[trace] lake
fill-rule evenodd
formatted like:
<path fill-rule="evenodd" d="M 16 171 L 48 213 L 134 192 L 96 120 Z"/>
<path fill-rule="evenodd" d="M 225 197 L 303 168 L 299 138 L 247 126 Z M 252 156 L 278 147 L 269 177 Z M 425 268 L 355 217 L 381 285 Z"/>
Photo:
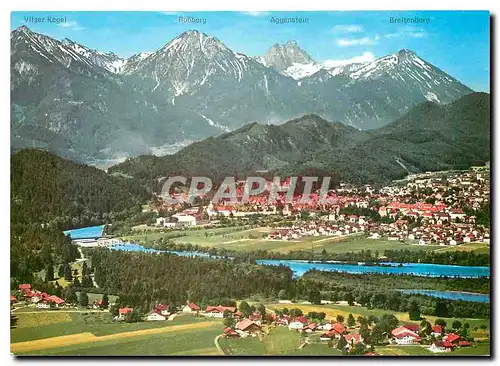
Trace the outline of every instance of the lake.
<path fill-rule="evenodd" d="M 467 292 L 451 291 L 444 291 L 426 290 L 407 289 L 403 290 L 398 290 L 405 294 L 419 294 L 424 295 L 451 300 L 460 300 L 473 302 L 490 303 L 490 298 L 489 294 L 471 293 Z"/>
<path fill-rule="evenodd" d="M 214 256 L 207 253 L 198 252 L 190 251 L 179 251 L 159 250 L 148 248 L 146 248 L 139 244 L 127 242 L 117 245 L 109 246 L 109 248 L 114 250 L 131 251 L 137 252 L 158 253 L 167 253 L 174 254 L 180 256 L 191 257 L 214 258 L 224 258 L 222 257 Z"/>
<path fill-rule="evenodd" d="M 324 271 L 332 271 L 357 274 L 371 273 L 388 274 L 403 274 L 430 277 L 441 277 L 439 276 L 470 278 L 490 277 L 490 268 L 477 266 L 463 266 L 417 263 L 405 263 L 401 265 L 398 263 L 383 263 L 384 266 L 357 264 L 327 263 L 310 263 L 306 261 L 292 260 L 273 260 L 263 259 L 255 261 L 259 264 L 268 265 L 285 265 L 292 269 L 295 275 L 300 277 L 309 270 L 314 269 Z"/>
<path fill-rule="evenodd" d="M 86 227 L 77 229 L 62 231 L 66 235 L 70 235 L 70 236 L 72 240 L 83 239 L 95 239 L 103 237 L 103 233 L 105 225 L 98 225 L 100 226 L 96 226 Z"/>

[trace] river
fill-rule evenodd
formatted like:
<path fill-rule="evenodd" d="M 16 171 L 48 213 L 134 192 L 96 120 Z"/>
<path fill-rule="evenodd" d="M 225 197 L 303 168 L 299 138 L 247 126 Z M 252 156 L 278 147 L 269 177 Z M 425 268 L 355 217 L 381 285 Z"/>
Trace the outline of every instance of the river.
<path fill-rule="evenodd" d="M 486 277 L 490 276 L 490 267 L 445 265 L 420 263 L 405 263 L 401 265 L 398 263 L 383 263 L 383 266 L 376 265 L 354 264 L 330 263 L 311 263 L 306 261 L 292 260 L 273 260 L 263 259 L 255 261 L 259 264 L 268 265 L 285 265 L 292 269 L 295 275 L 299 277 L 309 270 L 314 269 L 324 271 L 332 271 L 357 274 L 369 273 L 390 274 L 403 274 L 430 277 L 439 277 L 443 276 L 452 277 L 473 278 Z"/>

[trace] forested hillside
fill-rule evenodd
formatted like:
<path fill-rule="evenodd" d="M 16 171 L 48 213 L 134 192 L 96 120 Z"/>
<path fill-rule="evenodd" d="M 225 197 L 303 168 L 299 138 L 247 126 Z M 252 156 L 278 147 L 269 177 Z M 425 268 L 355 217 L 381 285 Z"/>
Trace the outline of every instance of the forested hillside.
<path fill-rule="evenodd" d="M 149 197 L 145 188 L 133 179 L 112 176 L 99 169 L 75 163 L 58 157 L 50 153 L 38 150 L 30 149 L 21 151 L 13 155 L 11 159 L 11 221 L 13 225 L 32 223 L 51 223 L 56 226 L 63 228 L 103 223 L 108 216 L 127 210 L 132 210 L 137 207 Z"/>
<path fill-rule="evenodd" d="M 172 155 L 163 157 L 139 156 L 109 169 L 114 172 L 121 172 L 145 182 L 152 177 L 157 178 L 174 175 L 204 175 L 220 179 L 226 176 L 251 174 L 263 170 L 283 176 L 300 174 L 311 169 L 320 169 L 332 176 L 339 176 L 341 180 L 356 183 L 380 183 L 402 178 L 410 173 L 451 169 L 464 169 L 470 166 L 483 164 L 490 159 L 490 95 L 485 93 L 472 93 L 449 105 L 441 106 L 428 101 L 409 111 L 406 115 L 385 127 L 370 131 L 362 131 L 337 123 L 331 123 L 315 115 L 308 115 L 288 122 L 279 126 L 252 123 L 230 133 L 197 142 Z"/>

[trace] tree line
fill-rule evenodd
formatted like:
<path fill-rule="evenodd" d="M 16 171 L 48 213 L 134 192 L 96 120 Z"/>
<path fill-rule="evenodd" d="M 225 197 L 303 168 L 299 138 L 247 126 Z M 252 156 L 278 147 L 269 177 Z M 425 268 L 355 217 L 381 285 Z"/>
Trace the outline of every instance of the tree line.
<path fill-rule="evenodd" d="M 410 310 L 412 302 L 416 302 L 422 314 L 450 317 L 488 318 L 490 313 L 489 304 L 442 300 L 425 296 L 404 294 L 389 287 L 389 281 L 383 280 L 384 286 L 377 288 L 375 279 L 373 287 L 362 281 L 358 282 L 351 279 L 345 283 L 337 278 L 329 279 L 294 278 L 290 269 L 285 266 L 262 266 L 242 261 L 182 257 L 169 254 L 155 254 L 114 251 L 102 248 L 91 251 L 90 257 L 95 273 L 94 278 L 99 286 L 119 295 L 119 303 L 124 306 L 140 307 L 144 312 L 149 311 L 153 303 L 161 302 L 180 307 L 188 300 L 203 304 L 219 305 L 223 303 L 231 303 L 232 299 L 244 299 L 256 294 L 271 299 L 286 297 L 293 300 L 308 299 L 311 303 L 318 304 L 324 299 L 335 301 L 344 300 L 351 304 L 358 303 L 366 307 L 406 312 Z"/>

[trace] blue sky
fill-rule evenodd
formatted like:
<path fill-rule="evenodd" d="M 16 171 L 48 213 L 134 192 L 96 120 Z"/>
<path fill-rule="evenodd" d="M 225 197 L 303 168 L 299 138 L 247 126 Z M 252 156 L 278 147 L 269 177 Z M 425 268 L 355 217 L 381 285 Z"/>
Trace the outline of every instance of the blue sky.
<path fill-rule="evenodd" d="M 368 61 L 405 48 L 415 51 L 418 55 L 456 78 L 475 90 L 489 92 L 490 66 L 490 38 L 489 13 L 484 11 L 438 11 L 420 12 L 398 11 L 364 12 L 147 12 L 13 12 L 11 16 L 11 30 L 24 24 L 34 31 L 59 39 L 68 38 L 101 51 L 112 51 L 124 57 L 143 51 L 154 51 L 185 30 L 196 29 L 218 38 L 233 50 L 252 56 L 264 54 L 274 43 L 283 43 L 289 40 L 295 40 L 317 61 L 335 65 L 354 60 Z M 68 22 L 60 25 L 47 23 L 25 23 L 24 16 L 66 16 Z M 396 24 L 390 22 L 390 17 L 429 18 L 429 24 Z M 308 18 L 308 23 L 282 25 L 271 23 L 271 18 L 296 17 Z M 189 16 L 207 19 L 205 24 L 179 24 L 179 16 Z"/>

